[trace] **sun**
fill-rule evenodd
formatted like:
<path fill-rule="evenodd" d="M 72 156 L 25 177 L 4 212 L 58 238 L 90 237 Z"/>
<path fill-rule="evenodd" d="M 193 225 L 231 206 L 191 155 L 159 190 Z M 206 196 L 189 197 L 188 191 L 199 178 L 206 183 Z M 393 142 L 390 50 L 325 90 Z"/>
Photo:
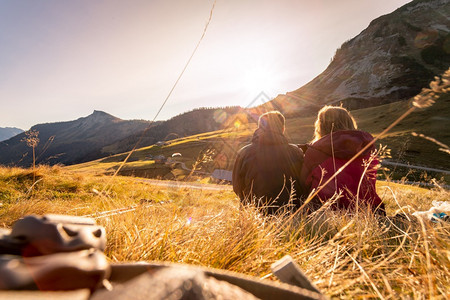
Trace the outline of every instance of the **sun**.
<path fill-rule="evenodd" d="M 243 71 L 243 78 L 242 82 L 243 84 L 243 88 L 250 96 L 255 97 L 262 92 L 268 94 L 272 94 L 275 92 L 279 79 L 279 75 L 270 68 L 266 66 L 262 65 L 258 65 L 247 68 Z"/>

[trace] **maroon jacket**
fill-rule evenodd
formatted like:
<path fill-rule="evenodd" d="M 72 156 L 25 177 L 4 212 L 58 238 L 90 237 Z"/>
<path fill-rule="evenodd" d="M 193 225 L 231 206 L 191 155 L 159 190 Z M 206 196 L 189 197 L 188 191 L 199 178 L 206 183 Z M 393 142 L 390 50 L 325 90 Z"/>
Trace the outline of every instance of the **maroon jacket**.
<path fill-rule="evenodd" d="M 348 130 L 334 132 L 307 146 L 301 173 L 302 182 L 311 190 L 316 188 L 324 183 L 349 160 L 370 142 L 374 139 L 369 133 L 356 130 Z M 376 167 L 379 163 L 376 158 L 370 158 L 375 149 L 373 144 L 369 149 L 359 156 L 318 193 L 318 197 L 323 201 L 330 199 L 337 191 L 341 191 L 342 195 L 332 207 L 335 209 L 354 209 L 356 205 L 356 200 L 358 197 L 359 206 L 369 206 L 378 213 L 385 214 L 385 209 L 381 199 L 377 194 L 375 186 L 376 180 Z M 366 172 L 364 167 L 370 162 Z M 359 197 L 356 196 L 359 188 Z M 331 153 L 334 148 L 334 155 Z"/>
<path fill-rule="evenodd" d="M 303 159 L 303 155 L 302 150 L 295 145 L 289 144 L 285 136 L 281 133 L 257 129 L 253 136 L 252 143 L 239 150 L 234 166 L 232 182 L 234 191 L 240 198 L 243 203 L 251 202 L 254 197 L 259 201 L 256 205 L 263 208 L 264 211 L 270 214 L 275 213 L 282 205 L 289 204 L 291 188 L 295 189 L 295 196 L 292 205 L 297 209 L 301 203 L 300 197 L 304 194 L 304 190 L 300 182 L 300 175 Z"/>

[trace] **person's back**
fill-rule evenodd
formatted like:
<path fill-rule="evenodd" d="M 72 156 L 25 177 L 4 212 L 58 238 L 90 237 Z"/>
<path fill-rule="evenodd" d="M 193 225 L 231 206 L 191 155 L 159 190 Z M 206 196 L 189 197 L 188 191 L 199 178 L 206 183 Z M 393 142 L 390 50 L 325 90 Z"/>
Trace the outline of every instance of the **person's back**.
<path fill-rule="evenodd" d="M 240 198 L 243 203 L 248 203 L 256 201 L 256 205 L 260 207 L 266 212 L 270 214 L 274 213 L 282 206 L 290 204 L 294 207 L 300 207 L 300 202 L 299 197 L 303 196 L 303 189 L 299 181 L 301 168 L 303 160 L 303 154 L 301 150 L 293 144 L 289 144 L 284 134 L 284 118 L 279 112 L 271 112 L 261 116 L 259 122 L 258 127 L 253 136 L 252 143 L 242 148 L 238 153 L 234 167 L 233 174 L 233 188 L 235 192 Z"/>
<path fill-rule="evenodd" d="M 363 207 L 369 206 L 374 212 L 385 214 L 384 205 L 376 192 L 376 167 L 379 161 L 371 155 L 375 149 L 374 144 L 363 153 L 357 157 L 330 182 L 322 187 L 333 175 L 362 149 L 374 139 L 368 132 L 356 130 L 356 123 L 348 111 L 340 107 L 332 107 L 326 106 L 319 112 L 316 124 L 315 141 L 307 146 L 301 175 L 302 181 L 310 190 L 321 188 L 317 195 L 322 201 L 326 201 L 333 197 L 338 192 L 340 196 L 331 208 L 355 210 L 356 206 Z"/>

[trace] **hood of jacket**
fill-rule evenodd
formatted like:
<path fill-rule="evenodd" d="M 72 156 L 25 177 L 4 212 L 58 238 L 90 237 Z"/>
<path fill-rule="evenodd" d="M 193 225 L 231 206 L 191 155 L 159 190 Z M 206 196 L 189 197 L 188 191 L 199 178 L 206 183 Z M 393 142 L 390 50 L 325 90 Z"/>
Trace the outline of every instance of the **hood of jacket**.
<path fill-rule="evenodd" d="M 252 143 L 256 144 L 269 145 L 286 144 L 288 143 L 287 139 L 282 132 L 280 132 L 258 128 L 254 133 L 252 139 Z"/>
<path fill-rule="evenodd" d="M 346 130 L 334 132 L 323 137 L 315 142 L 311 145 L 309 147 L 313 148 L 330 156 L 332 155 L 332 151 L 334 148 L 334 157 L 342 159 L 350 159 L 362 149 L 369 143 L 373 140 L 373 136 L 369 133 L 363 131 L 355 130 Z M 370 146 L 362 155 L 363 156 L 369 155 L 375 148 L 374 144 Z"/>

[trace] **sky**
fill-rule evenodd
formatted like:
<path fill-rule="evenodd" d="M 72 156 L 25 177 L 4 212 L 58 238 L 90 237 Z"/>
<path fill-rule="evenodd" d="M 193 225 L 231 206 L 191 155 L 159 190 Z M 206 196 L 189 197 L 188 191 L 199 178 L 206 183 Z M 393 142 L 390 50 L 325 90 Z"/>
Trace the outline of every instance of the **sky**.
<path fill-rule="evenodd" d="M 180 74 L 198 42 L 209 18 L 213 0 L 83 0 L 70 1 L 50 0 L 0 0 L 0 127 L 18 127 L 25 130 L 36 124 L 72 120 L 89 115 L 95 110 L 104 111 L 122 119 L 153 119 Z M 209 27 L 199 47 L 175 89 L 157 119 L 164 120 L 197 107 L 248 106 L 262 91 L 271 98 L 299 88 L 324 71 L 341 44 L 359 34 L 373 19 L 389 13 L 410 1 L 403 0 L 217 0 Z"/>

